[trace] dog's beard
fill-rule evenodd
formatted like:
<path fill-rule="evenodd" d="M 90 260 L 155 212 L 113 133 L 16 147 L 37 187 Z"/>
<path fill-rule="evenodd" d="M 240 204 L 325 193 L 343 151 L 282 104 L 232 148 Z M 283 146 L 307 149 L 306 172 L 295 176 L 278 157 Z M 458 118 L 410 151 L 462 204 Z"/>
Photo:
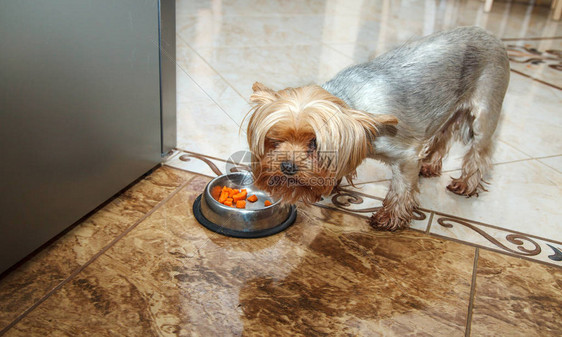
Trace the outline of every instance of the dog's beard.
<path fill-rule="evenodd" d="M 328 195 L 338 183 L 335 174 L 328 167 L 323 167 L 313 158 L 308 158 L 302 161 L 294 162 L 300 169 L 293 175 L 286 175 L 279 169 L 281 161 L 270 158 L 275 157 L 275 153 L 270 153 L 263 159 L 253 164 L 254 183 L 257 187 L 271 195 L 273 198 L 280 199 L 286 203 L 294 203 L 300 200 L 306 203 L 313 203 L 319 201 L 322 195 Z"/>

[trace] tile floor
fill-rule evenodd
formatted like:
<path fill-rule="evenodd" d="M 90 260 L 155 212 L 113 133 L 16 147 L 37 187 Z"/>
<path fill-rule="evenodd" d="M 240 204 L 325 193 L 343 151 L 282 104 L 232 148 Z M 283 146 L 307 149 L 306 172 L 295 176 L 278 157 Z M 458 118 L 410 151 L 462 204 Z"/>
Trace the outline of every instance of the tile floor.
<path fill-rule="evenodd" d="M 365 61 L 413 38 L 461 25 L 477 25 L 485 28 L 504 40 L 511 60 L 512 74 L 499 125 L 495 135 L 494 170 L 487 180 L 491 183 L 488 192 L 470 200 L 453 194 L 444 189 L 452 176 L 459 176 L 464 147 L 456 143 L 445 162 L 442 177 L 421 180 L 420 206 L 432 214 L 444 214 L 462 219 L 462 223 L 449 227 L 428 223 L 430 233 L 558 265 L 562 263 L 552 259 L 562 247 L 562 209 L 558 206 L 562 198 L 562 123 L 562 23 L 550 19 L 550 7 L 544 2 L 534 6 L 522 1 L 495 2 L 491 14 L 482 13 L 483 1 L 260 1 L 252 5 L 243 1 L 178 2 L 177 47 L 179 96 L 178 103 L 178 154 L 166 164 L 209 175 L 217 174 L 200 161 L 181 162 L 182 150 L 221 160 L 229 159 L 239 151 L 247 149 L 243 119 L 250 107 L 248 100 L 253 82 L 259 81 L 275 89 L 324 82 L 347 65 Z M 375 200 L 385 197 L 389 185 L 390 171 L 385 165 L 368 159 L 359 169 L 355 187 L 347 187 L 350 191 L 367 193 Z M 512 240 L 510 234 L 525 235 L 522 244 Z M 217 168 L 225 172 L 224 163 L 219 160 Z M 335 208 L 350 208 L 346 206 L 331 204 Z M 322 203 L 328 206 L 332 202 L 329 198 Z"/>
<path fill-rule="evenodd" d="M 561 53 L 562 25 L 549 19 L 549 7 L 496 1 L 491 13 L 483 14 L 481 1 L 230 1 L 177 1 L 178 113 L 178 150 L 165 164 L 14 271 L 0 280 L 0 336 L 356 336 L 403 335 L 458 336 L 558 336 L 562 334 L 562 241 L 560 200 L 562 192 Z M 364 220 L 379 205 L 388 187 L 389 170 L 374 161 L 368 161 L 360 168 L 359 185 L 351 186 L 315 205 L 298 205 L 297 223 L 278 235 L 252 240 L 226 238 L 203 228 L 194 220 L 190 205 L 211 178 L 236 165 L 225 160 L 245 147 L 244 133 L 236 133 L 247 110 L 251 84 L 257 79 L 275 88 L 322 82 L 347 65 L 363 61 L 413 37 L 454 26 L 478 24 L 504 38 L 512 56 L 512 77 L 498 134 L 490 191 L 477 198 L 460 198 L 445 191 L 446 180 L 459 169 L 460 146 L 454 148 L 445 165 L 446 175 L 421 181 L 421 207 L 411 229 L 397 233 L 375 232 Z"/>

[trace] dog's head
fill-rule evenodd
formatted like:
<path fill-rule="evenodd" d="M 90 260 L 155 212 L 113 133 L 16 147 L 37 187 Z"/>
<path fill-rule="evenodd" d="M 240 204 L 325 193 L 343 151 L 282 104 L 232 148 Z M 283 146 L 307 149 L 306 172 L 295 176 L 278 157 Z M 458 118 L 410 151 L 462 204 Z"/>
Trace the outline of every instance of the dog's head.
<path fill-rule="evenodd" d="M 311 203 L 319 200 L 320 196 L 329 194 L 337 183 L 344 177 L 351 179 L 357 166 L 368 156 L 378 127 L 384 124 L 397 124 L 397 118 L 387 115 L 373 115 L 360 111 L 350 109 L 345 102 L 318 86 L 308 86 L 274 91 L 259 83 L 255 83 L 250 99 L 255 105 L 252 109 L 247 131 L 248 143 L 253 156 L 252 170 L 255 178 L 255 185 L 276 197 L 291 203 L 300 200 Z"/>

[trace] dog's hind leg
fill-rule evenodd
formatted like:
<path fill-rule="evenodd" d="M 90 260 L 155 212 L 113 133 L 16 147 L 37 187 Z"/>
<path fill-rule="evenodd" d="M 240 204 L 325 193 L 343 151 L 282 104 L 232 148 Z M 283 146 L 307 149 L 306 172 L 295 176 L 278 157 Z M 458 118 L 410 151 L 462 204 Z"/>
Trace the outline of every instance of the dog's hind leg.
<path fill-rule="evenodd" d="M 485 189 L 482 184 L 483 178 L 491 168 L 492 142 L 492 137 L 497 125 L 499 119 L 505 88 L 505 86 L 491 91 L 492 95 L 484 90 L 476 90 L 472 100 L 472 108 L 464 123 L 460 126 L 461 138 L 466 144 L 471 144 L 463 159 L 461 177 L 452 179 L 452 181 L 446 188 L 457 194 L 469 197 L 474 195 L 478 196 L 478 192 Z"/>
<path fill-rule="evenodd" d="M 449 133 L 447 130 L 447 134 L 444 134 L 436 140 L 429 151 L 428 155 L 424 157 L 421 161 L 421 166 L 420 170 L 419 175 L 425 177 L 437 177 L 441 175 L 442 161 L 446 154 L 448 150 L 449 146 Z"/>

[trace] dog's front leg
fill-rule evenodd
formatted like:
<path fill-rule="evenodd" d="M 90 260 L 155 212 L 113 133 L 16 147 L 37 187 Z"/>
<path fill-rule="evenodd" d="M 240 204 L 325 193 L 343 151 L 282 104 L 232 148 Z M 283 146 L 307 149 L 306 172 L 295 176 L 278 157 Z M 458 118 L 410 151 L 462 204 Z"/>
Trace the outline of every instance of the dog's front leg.
<path fill-rule="evenodd" d="M 387 230 L 392 231 L 407 228 L 414 216 L 413 212 L 418 205 L 416 197 L 418 190 L 418 178 L 421 165 L 418 159 L 396 163 L 391 166 L 393 174 L 390 189 L 383 202 L 383 206 L 370 218 L 370 225 L 377 230 Z"/>

